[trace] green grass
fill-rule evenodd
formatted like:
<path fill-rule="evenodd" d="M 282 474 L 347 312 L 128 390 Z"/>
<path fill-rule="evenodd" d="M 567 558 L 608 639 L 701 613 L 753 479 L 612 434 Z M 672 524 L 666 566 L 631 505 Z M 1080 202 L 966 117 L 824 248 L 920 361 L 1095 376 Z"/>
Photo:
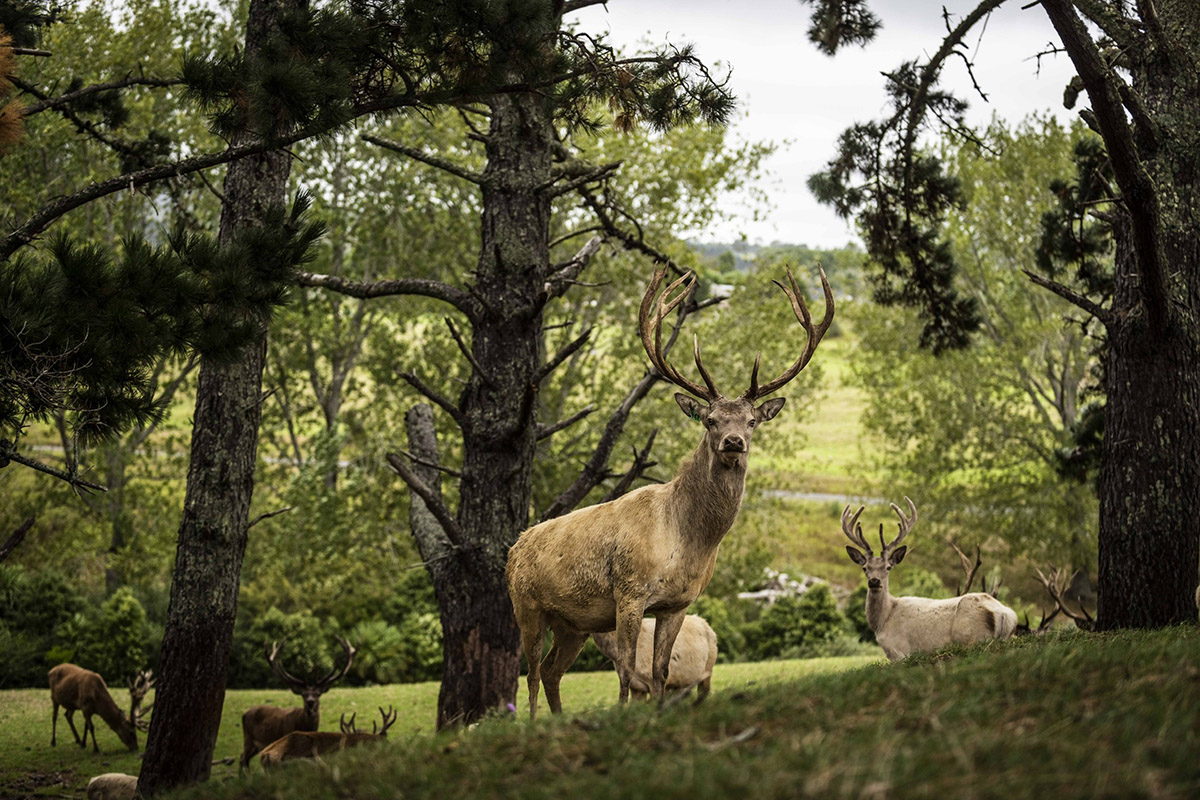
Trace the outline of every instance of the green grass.
<path fill-rule="evenodd" d="M 96 723 L 100 754 L 78 748 L 60 712 L 57 747 L 50 748 L 51 707 L 48 689 L 0 691 L 0 798 L 83 796 L 87 781 L 96 774 L 112 771 L 136 774 L 141 767 L 138 756 L 125 750 L 114 733 L 97 718 Z M 340 715 L 356 713 L 359 729 L 378 716 L 377 706 L 393 706 L 400 713 L 388 736 L 394 741 L 416 743 L 430 737 L 436 715 L 438 686 L 436 682 L 357 688 L 335 688 L 322 698 L 322 730 L 337 730 Z M 713 691 L 737 691 L 753 686 L 766 686 L 814 674 L 853 668 L 871 662 L 869 657 L 719 665 L 714 672 Z M 297 697 L 286 690 L 240 690 L 227 692 L 214 758 L 219 759 L 240 754 L 242 748 L 241 715 L 249 707 L 265 703 L 286 706 L 298 705 Z M 617 699 L 617 679 L 613 671 L 567 674 L 561 691 L 568 712 L 592 711 L 609 706 Z M 237 776 L 237 763 L 214 765 L 212 776 L 217 783 Z M 113 694 L 119 705 L 128 706 L 128 692 L 121 690 Z M 528 712 L 523 687 L 519 693 L 522 716 Z M 82 733 L 82 717 L 76 714 L 76 726 Z M 153 702 L 153 692 L 145 702 Z"/>
<path fill-rule="evenodd" d="M 1200 796 L 1200 735 L 1195 721 L 1200 710 L 1200 629 L 1190 626 L 1160 631 L 1030 637 L 934 654 L 895 664 L 870 664 L 857 669 L 739 687 L 727 684 L 699 708 L 681 704 L 660 713 L 648 705 L 580 711 L 564 687 L 570 714 L 529 725 L 521 715 L 504 715 L 467 731 L 434 737 L 395 736 L 385 745 L 329 756 L 325 761 L 194 788 L 176 797 L 224 799 L 274 797 L 302 800 L 420 797 L 443 798 L 710 798 L 873 797 L 950 798 L 1183 798 Z"/>

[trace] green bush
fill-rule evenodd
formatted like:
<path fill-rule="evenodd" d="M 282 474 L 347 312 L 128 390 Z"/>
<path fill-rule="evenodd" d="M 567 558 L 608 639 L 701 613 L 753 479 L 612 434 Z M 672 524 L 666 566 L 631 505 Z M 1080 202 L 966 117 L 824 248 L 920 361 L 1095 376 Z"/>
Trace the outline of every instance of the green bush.
<path fill-rule="evenodd" d="M 0 567 L 0 654 L 0 688 L 40 687 L 46 685 L 47 669 L 65 659 L 56 658 L 57 628 L 86 609 L 86 601 L 66 579 L 54 573 L 32 572 L 19 567 Z"/>
<path fill-rule="evenodd" d="M 718 644 L 718 662 L 727 663 L 739 660 L 746 652 L 746 639 L 739 621 L 735 620 L 729 603 L 717 596 L 701 595 L 691 606 L 689 613 L 695 614 L 706 620 L 716 633 Z"/>
<path fill-rule="evenodd" d="M 404 659 L 406 652 L 403 632 L 382 620 L 372 620 L 358 623 L 350 632 L 349 639 L 357 650 L 351 675 L 360 683 L 375 683 L 386 684 L 400 681 L 404 670 Z"/>
<path fill-rule="evenodd" d="M 818 584 L 799 597 L 785 595 L 764 611 L 758 620 L 746 626 L 747 643 L 754 658 L 761 659 L 779 657 L 806 647 L 812 647 L 822 642 L 829 642 L 849 632 L 848 624 L 838 608 L 829 587 L 824 584 Z"/>
<path fill-rule="evenodd" d="M 280 686 L 280 679 L 273 674 L 265 656 L 264 649 L 274 642 L 286 642 L 281 647 L 278 659 L 290 674 L 301 679 L 324 674 L 333 668 L 335 655 L 340 665 L 343 654 L 323 625 L 309 610 L 287 615 L 274 606 L 260 616 L 235 626 L 231 655 L 228 685 L 233 688 L 266 688 Z"/>
<path fill-rule="evenodd" d="M 435 680 L 440 679 L 442 667 L 442 631 L 439 616 L 431 611 L 408 615 L 399 626 L 399 632 L 401 636 L 403 666 L 399 679 L 404 682 Z"/>
<path fill-rule="evenodd" d="M 847 599 L 844 612 L 853 632 L 857 635 L 859 641 L 866 643 L 875 643 L 874 633 L 868 624 L 865 605 L 868 588 L 864 585 L 855 590 Z"/>
<path fill-rule="evenodd" d="M 146 657 L 144 646 L 148 632 L 145 611 L 129 587 L 122 587 L 103 603 L 98 613 L 83 618 L 74 661 L 80 666 L 100 673 L 110 684 L 121 685 L 127 677 L 146 667 Z"/>

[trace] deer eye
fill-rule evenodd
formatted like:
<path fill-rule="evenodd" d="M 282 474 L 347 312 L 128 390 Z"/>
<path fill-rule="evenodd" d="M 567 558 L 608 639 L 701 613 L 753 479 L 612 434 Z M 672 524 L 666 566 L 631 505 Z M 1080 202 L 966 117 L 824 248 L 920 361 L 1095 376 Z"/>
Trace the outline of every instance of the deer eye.
<path fill-rule="evenodd" d="M 711 428 L 715 425 L 715 421 L 710 417 L 704 420 L 704 424 L 706 428 Z"/>
<path fill-rule="evenodd" d="M 756 426 L 756 421 L 755 419 L 751 419 L 748 424 L 748 427 L 752 429 Z"/>

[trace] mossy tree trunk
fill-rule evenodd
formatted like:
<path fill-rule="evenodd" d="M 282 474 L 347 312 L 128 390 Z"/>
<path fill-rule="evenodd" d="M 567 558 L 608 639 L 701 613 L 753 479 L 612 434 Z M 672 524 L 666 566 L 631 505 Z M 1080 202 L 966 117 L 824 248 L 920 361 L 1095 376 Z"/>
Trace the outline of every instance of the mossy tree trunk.
<path fill-rule="evenodd" d="M 148 797 L 172 787 L 204 780 L 209 776 L 222 711 L 255 470 L 266 337 L 265 327 L 232 364 L 204 359 L 200 365 L 188 477 L 167 620 L 160 661 L 155 707 L 138 787 L 140 793 Z M 239 229 L 257 224 L 269 207 L 284 205 L 291 158 L 280 150 L 238 160 L 229 166 L 223 187 L 224 202 L 219 233 L 221 244 L 228 244 Z M 244 52 L 253 53 L 267 37 L 281 11 L 301 6 L 305 0 L 250 0 Z"/>

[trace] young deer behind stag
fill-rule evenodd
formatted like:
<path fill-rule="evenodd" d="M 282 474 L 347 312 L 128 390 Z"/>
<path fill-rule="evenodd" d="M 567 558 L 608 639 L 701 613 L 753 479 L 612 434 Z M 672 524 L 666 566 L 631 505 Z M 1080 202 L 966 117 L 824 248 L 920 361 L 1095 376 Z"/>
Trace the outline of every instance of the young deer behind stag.
<path fill-rule="evenodd" d="M 1016 613 L 988 593 L 977 592 L 946 599 L 892 596 L 887 588 L 890 570 L 903 560 L 908 548 L 901 543 L 918 520 L 915 503 L 905 496 L 911 516 L 906 516 L 895 503 L 889 505 L 899 518 L 899 534 L 888 544 L 884 540 L 882 523 L 880 527 L 881 555 L 875 556 L 863 535 L 858 519 L 865 507 L 860 507 L 852 516 L 848 505 L 843 511 L 841 519 L 842 531 L 854 546 L 845 547 L 849 557 L 862 567 L 868 582 L 866 609 L 868 623 L 889 660 L 899 660 L 915 652 L 931 650 L 957 643 L 974 643 L 1012 635 L 1017 625 Z"/>
<path fill-rule="evenodd" d="M 265 770 L 289 760 L 316 758 L 320 755 L 339 751 L 369 742 L 386 740 L 387 731 L 399 716 L 390 706 L 387 711 L 379 708 L 382 718 L 382 727 L 378 729 L 373 721 L 371 733 L 359 732 L 355 729 L 354 714 L 348 721 L 341 715 L 341 733 L 314 731 L 295 731 L 273 742 L 262 750 L 259 761 Z"/>
<path fill-rule="evenodd" d="M 535 717 L 540 680 L 552 713 L 562 712 L 558 685 L 590 635 L 616 630 L 616 668 L 620 677 L 620 702 L 627 702 L 636 671 L 638 640 L 646 614 L 656 616 L 650 690 L 655 698 L 662 700 L 673 646 L 688 608 L 712 578 L 718 546 L 736 519 L 744 491 L 749 447 L 756 426 L 777 416 L 785 398 L 761 399 L 783 387 L 806 367 L 833 320 L 834 300 L 826 276 L 821 272 L 826 308 L 822 323 L 815 325 L 789 268 L 789 288 L 780 284 L 808 338 L 799 358 L 776 378 L 760 386 L 756 357 L 748 390 L 732 399 L 722 396 L 702 362 L 698 341 L 694 339 L 693 356 L 704 386 L 686 379 L 664 356 L 661 327 L 666 316 L 690 296 L 696 277 L 690 273 L 669 285 L 653 311 L 667 268 L 657 269 L 640 305 L 639 334 L 650 361 L 660 376 L 688 391 L 674 396 L 683 413 L 702 424 L 704 437 L 669 484 L 644 486 L 610 502 L 592 505 L 524 530 L 510 551 L 505 573 L 528 664 L 530 716 Z M 553 631 L 554 645 L 544 661 L 538 661 L 546 629 Z"/>
<path fill-rule="evenodd" d="M 59 706 L 64 709 L 67 722 L 78 744 L 85 749 L 89 731 L 91 735 L 94 751 L 98 753 L 93 716 L 100 716 L 130 751 L 137 751 L 137 731 L 147 729 L 148 723 L 141 718 L 150 710 L 150 706 L 140 709 L 142 701 L 153 685 L 152 673 L 148 671 L 139 672 L 136 678 L 128 683 L 131 700 L 128 716 L 121 710 L 113 699 L 102 677 L 97 673 L 69 663 L 64 663 L 51 668 L 48 678 L 53 708 L 51 745 L 56 747 L 56 731 Z M 84 731 L 82 739 L 73 723 L 74 711 L 81 711 L 84 716 Z"/>

